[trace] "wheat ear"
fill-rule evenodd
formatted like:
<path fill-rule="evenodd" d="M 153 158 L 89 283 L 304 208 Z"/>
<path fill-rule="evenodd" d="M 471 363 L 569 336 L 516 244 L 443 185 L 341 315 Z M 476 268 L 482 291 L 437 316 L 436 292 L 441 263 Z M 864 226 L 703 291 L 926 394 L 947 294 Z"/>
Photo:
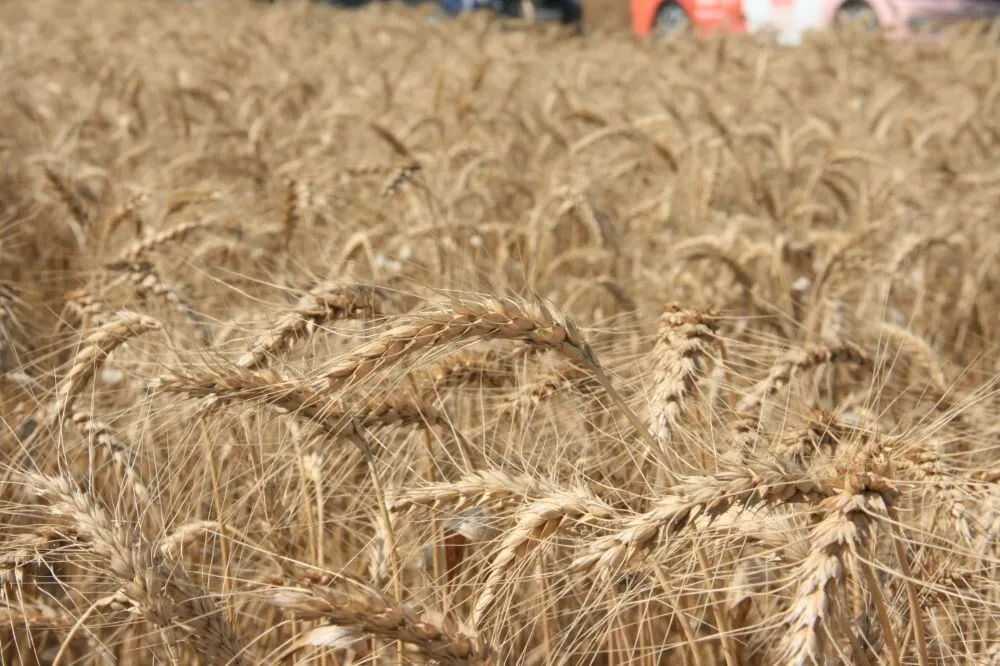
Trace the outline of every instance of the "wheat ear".
<path fill-rule="evenodd" d="M 467 387 L 476 389 L 499 388 L 505 386 L 513 381 L 513 370 L 509 355 L 504 355 L 494 350 L 461 352 L 440 362 L 426 373 L 426 382 L 419 382 L 427 385 L 426 392 L 450 388 Z"/>
<path fill-rule="evenodd" d="M 379 314 L 376 289 L 359 285 L 346 285 L 325 281 L 312 289 L 299 300 L 294 309 L 282 315 L 274 326 L 263 336 L 236 362 L 246 369 L 256 369 L 266 366 L 270 357 L 289 350 L 299 340 L 305 337 L 314 329 L 334 320 L 353 319 Z"/>
<path fill-rule="evenodd" d="M 672 432 L 680 420 L 685 400 L 693 391 L 704 361 L 720 342 L 717 336 L 717 324 L 712 313 L 701 313 L 674 306 L 661 317 L 661 333 L 653 351 L 655 366 L 651 413 L 653 434 L 666 451 L 672 438 Z"/>
<path fill-rule="evenodd" d="M 396 640 L 412 644 L 424 655 L 448 663 L 479 663 L 487 661 L 492 656 L 492 649 L 482 640 L 463 632 L 443 621 L 435 622 L 427 615 L 404 604 L 395 602 L 369 590 L 360 590 L 351 594 L 325 587 L 316 586 L 279 588 L 265 592 L 262 597 L 267 603 L 295 613 L 299 618 L 324 621 L 327 627 L 351 627 L 384 639 Z M 323 630 L 323 626 L 311 631 Z"/>
<path fill-rule="evenodd" d="M 78 224 L 85 228 L 90 220 L 90 213 L 73 185 L 65 178 L 46 165 L 44 171 L 46 179 L 56 192 L 64 205 Z"/>
<path fill-rule="evenodd" d="M 162 298 L 184 316 L 195 327 L 203 341 L 207 344 L 211 339 L 211 335 L 202 318 L 182 295 L 165 281 L 152 263 L 145 261 L 136 262 L 116 261 L 106 265 L 109 270 L 121 272 L 123 281 L 131 282 L 135 290 L 136 295 L 143 299 L 153 296 Z"/>
<path fill-rule="evenodd" d="M 492 469 L 472 473 L 459 480 L 433 484 L 417 489 L 395 493 L 388 505 L 391 513 L 405 514 L 420 507 L 434 509 L 449 507 L 453 510 L 458 511 L 468 507 L 476 507 L 492 504 L 508 505 L 523 502 L 524 498 L 539 494 L 539 484 L 533 477 L 524 474 L 518 475 L 509 474 L 498 470 Z"/>
<path fill-rule="evenodd" d="M 127 263 L 137 263 L 146 255 L 159 249 L 166 244 L 182 241 L 196 232 L 204 230 L 213 226 L 213 222 L 206 220 L 197 220 L 176 225 L 153 235 L 135 242 L 119 255 L 118 260 Z"/>
<path fill-rule="evenodd" d="M 229 372 L 195 371 L 175 370 L 156 379 L 156 387 L 167 393 L 177 393 L 206 398 L 211 405 L 232 402 L 244 403 L 258 401 L 309 420 L 331 434 L 350 436 L 358 432 L 358 428 L 410 425 L 435 425 L 446 421 L 445 415 L 404 395 L 391 395 L 349 404 L 316 391 L 306 385 L 288 380 L 271 371 L 255 372 L 233 367 Z"/>
<path fill-rule="evenodd" d="M 516 526 L 504 536 L 500 544 L 499 550 L 490 564 L 490 572 L 474 606 L 472 617 L 472 626 L 480 626 L 497 601 L 497 591 L 516 562 L 541 546 L 543 541 L 572 523 L 611 518 L 615 514 L 611 507 L 584 490 L 555 493 L 528 505 L 519 512 Z"/>
<path fill-rule="evenodd" d="M 23 473 L 22 478 L 28 490 L 49 500 L 48 510 L 55 515 L 69 520 L 81 537 L 106 564 L 109 572 L 117 581 L 125 598 L 149 621 L 164 630 L 186 638 L 190 646 L 211 664 L 236 665 L 242 663 L 240 640 L 221 613 L 199 588 L 186 578 L 182 571 L 168 566 L 145 541 L 140 532 L 125 529 L 120 522 L 112 521 L 89 493 L 78 490 L 67 478 L 48 476 L 36 473 Z"/>
<path fill-rule="evenodd" d="M 485 299 L 480 301 L 453 301 L 412 317 L 409 322 L 392 328 L 376 340 L 362 346 L 346 358 L 334 363 L 325 370 L 324 375 L 330 390 L 342 389 L 365 378 L 376 371 L 401 362 L 421 350 L 453 343 L 495 339 L 518 340 L 538 348 L 556 351 L 587 368 L 619 407 L 653 453 L 659 455 L 659 448 L 653 437 L 614 387 L 588 344 L 572 321 L 539 302 L 532 303 L 510 297 Z"/>
<path fill-rule="evenodd" d="M 510 298 L 496 298 L 473 302 L 451 302 L 411 317 L 411 321 L 391 329 L 377 339 L 357 349 L 346 359 L 336 362 L 324 372 L 331 389 L 340 389 L 359 381 L 377 370 L 399 363 L 421 350 L 453 343 L 493 339 L 519 340 L 534 346 L 557 351 L 588 366 L 596 366 L 597 362 L 589 345 L 572 322 L 539 303 L 530 303 Z"/>
<path fill-rule="evenodd" d="M 111 458 L 118 473 L 127 483 L 138 505 L 151 514 L 155 527 L 162 527 L 162 519 L 156 506 L 152 501 L 152 496 L 148 484 L 137 469 L 128 449 L 118 439 L 109 425 L 97 419 L 92 412 L 74 408 L 71 417 L 76 428 L 88 443 L 88 447 L 99 446 L 106 450 Z M 90 458 L 92 470 L 94 456 L 91 452 Z"/>
<path fill-rule="evenodd" d="M 750 391 L 741 399 L 737 406 L 738 419 L 735 427 L 737 445 L 742 452 L 753 451 L 759 432 L 760 426 L 760 410 L 765 401 L 786 386 L 797 375 L 823 365 L 849 363 L 869 367 L 872 363 L 871 357 L 854 345 L 844 344 L 831 347 L 813 346 L 804 350 L 792 350 L 779 357 L 765 378 L 752 387 Z"/>
<path fill-rule="evenodd" d="M 792 666 L 802 666 L 823 661 L 822 656 L 824 646 L 820 629 L 824 621 L 831 613 L 836 591 L 844 582 L 849 558 L 857 558 L 863 540 L 871 525 L 869 514 L 877 509 L 871 503 L 878 502 L 884 512 L 884 505 L 877 494 L 844 492 L 828 498 L 819 506 L 827 514 L 812 530 L 810 551 L 797 573 L 798 583 L 787 617 L 788 630 L 782 636 L 777 650 L 783 663 Z M 830 636 L 835 635 L 831 627 Z"/>
<path fill-rule="evenodd" d="M 650 510 L 627 520 L 621 529 L 588 545 L 590 552 L 576 558 L 569 569 L 579 572 L 597 571 L 602 578 L 612 575 L 621 568 L 630 566 L 654 549 L 662 538 L 678 534 L 696 518 L 703 515 L 710 519 L 720 515 L 736 505 L 747 507 L 760 504 L 793 503 L 829 495 L 831 491 L 821 482 L 795 466 L 770 462 L 756 461 L 738 469 L 702 477 L 688 477 L 674 488 L 675 493 L 655 500 Z"/>
<path fill-rule="evenodd" d="M 128 340 L 148 332 L 159 330 L 163 327 L 158 320 L 142 314 L 126 311 L 121 311 L 86 337 L 68 373 L 57 388 L 51 420 L 55 422 L 63 418 L 84 386 L 102 366 L 108 355 Z"/>

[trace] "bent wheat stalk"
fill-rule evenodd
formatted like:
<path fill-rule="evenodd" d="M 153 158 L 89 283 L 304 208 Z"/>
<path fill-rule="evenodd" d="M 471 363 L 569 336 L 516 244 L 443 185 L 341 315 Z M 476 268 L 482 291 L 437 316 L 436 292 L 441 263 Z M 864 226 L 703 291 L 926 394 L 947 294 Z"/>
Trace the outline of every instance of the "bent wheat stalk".
<path fill-rule="evenodd" d="M 426 656 L 448 663 L 485 663 L 493 653 L 492 648 L 476 636 L 467 634 L 446 621 L 435 622 L 425 613 L 421 613 L 404 604 L 395 602 L 370 590 L 358 590 L 351 594 L 329 588 L 314 586 L 285 587 L 267 591 L 262 594 L 262 600 L 278 608 L 294 612 L 300 619 L 324 621 L 327 626 L 352 627 L 378 637 L 412 644 Z"/>
<path fill-rule="evenodd" d="M 329 390 L 340 390 L 358 382 L 379 370 L 395 365 L 422 350 L 454 343 L 496 339 L 517 340 L 539 348 L 556 351 L 589 370 L 621 410 L 651 451 L 661 459 L 664 469 L 669 468 L 654 438 L 612 384 L 589 345 L 573 322 L 540 302 L 531 303 L 510 297 L 499 297 L 473 301 L 452 301 L 411 317 L 409 322 L 392 328 L 376 340 L 364 345 L 344 359 L 334 363 L 323 372 Z"/>
<path fill-rule="evenodd" d="M 674 490 L 674 494 L 657 499 L 649 511 L 626 520 L 623 528 L 588 545 L 588 554 L 577 557 L 570 565 L 570 570 L 576 572 L 596 571 L 600 577 L 605 579 L 623 567 L 632 566 L 658 546 L 660 539 L 678 534 L 698 517 L 705 514 L 710 520 L 738 505 L 747 507 L 759 504 L 796 503 L 830 495 L 830 491 L 824 483 L 792 465 L 758 461 L 732 471 L 722 472 L 712 476 L 685 478 Z"/>
<path fill-rule="evenodd" d="M 166 631 L 187 639 L 188 644 L 211 664 L 237 665 L 242 663 L 243 645 L 219 609 L 214 606 L 200 589 L 177 568 L 168 566 L 138 531 L 126 529 L 120 521 L 112 521 L 89 493 L 78 490 L 69 479 L 24 472 L 22 479 L 28 492 L 49 500 L 48 511 L 54 515 L 68 520 L 85 543 L 101 558 L 110 574 L 119 584 L 125 600 L 133 605 L 146 620 Z"/>
<path fill-rule="evenodd" d="M 610 519 L 614 514 L 613 508 L 583 490 L 575 491 L 563 491 L 550 495 L 527 506 L 519 513 L 516 526 L 503 537 L 499 550 L 491 563 L 489 575 L 475 603 L 471 619 L 473 626 L 480 627 L 497 601 L 497 591 L 517 560 L 524 557 L 541 546 L 543 541 L 572 523 L 597 519 Z"/>
<path fill-rule="evenodd" d="M 312 330 L 332 321 L 368 317 L 379 313 L 376 289 L 359 285 L 345 285 L 324 281 L 313 288 L 299 300 L 294 309 L 282 315 L 278 322 L 263 336 L 236 362 L 239 366 L 252 370 L 266 366 L 270 357 L 290 350 L 294 343 L 308 335 Z"/>
<path fill-rule="evenodd" d="M 158 320 L 142 314 L 125 311 L 121 311 L 114 317 L 87 336 L 68 373 L 58 387 L 51 413 L 51 420 L 53 424 L 61 420 L 72 406 L 76 397 L 86 384 L 99 370 L 110 353 L 132 338 L 152 331 L 161 330 L 162 326 Z"/>

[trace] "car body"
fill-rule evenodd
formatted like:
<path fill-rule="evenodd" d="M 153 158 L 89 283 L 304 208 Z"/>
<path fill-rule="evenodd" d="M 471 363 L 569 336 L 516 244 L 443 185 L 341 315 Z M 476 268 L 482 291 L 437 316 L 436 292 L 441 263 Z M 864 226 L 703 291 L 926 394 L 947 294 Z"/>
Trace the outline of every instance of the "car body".
<path fill-rule="evenodd" d="M 805 31 L 832 26 L 846 18 L 860 19 L 869 25 L 887 27 L 890 35 L 899 37 L 912 35 L 929 23 L 944 23 L 956 20 L 989 18 L 1000 15 L 1000 0 L 631 0 L 632 31 L 640 37 L 662 36 L 678 30 L 692 30 L 698 34 L 721 29 L 734 32 L 754 32 L 767 29 L 776 30 L 782 43 L 797 43 Z"/>

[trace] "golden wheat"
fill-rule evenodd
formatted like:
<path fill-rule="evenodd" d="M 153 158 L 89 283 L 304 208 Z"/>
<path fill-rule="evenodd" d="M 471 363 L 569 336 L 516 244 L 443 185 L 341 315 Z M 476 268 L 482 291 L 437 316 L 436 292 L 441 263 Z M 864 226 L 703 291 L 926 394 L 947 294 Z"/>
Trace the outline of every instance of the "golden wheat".
<path fill-rule="evenodd" d="M 997 664 L 1000 651 L 1000 474 L 997 460 L 1000 290 L 997 152 L 1000 147 L 997 24 L 956 25 L 933 40 L 888 40 L 881 35 L 818 30 L 790 49 L 762 36 L 690 36 L 659 43 L 592 27 L 580 38 L 555 25 L 521 26 L 479 12 L 442 21 L 422 8 L 383 3 L 350 11 L 315 3 L 9 0 L 0 4 L 0 448 L 0 660 L 5 664 L 439 663 L 644 665 Z"/>

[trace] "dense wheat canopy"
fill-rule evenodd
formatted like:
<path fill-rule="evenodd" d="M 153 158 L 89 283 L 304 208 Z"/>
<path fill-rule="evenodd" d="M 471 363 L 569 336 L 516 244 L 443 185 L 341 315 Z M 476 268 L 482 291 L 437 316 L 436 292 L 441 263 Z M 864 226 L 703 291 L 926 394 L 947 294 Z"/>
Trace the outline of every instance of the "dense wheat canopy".
<path fill-rule="evenodd" d="M 383 4 L 349 12 L 310 3 L 10 0 L 0 4 L 0 636 L 2 664 L 406 664 L 1000 664 L 1000 477 L 997 331 L 1000 305 L 1000 27 L 960 25 L 934 42 L 891 42 L 876 34 L 815 33 L 793 50 L 759 37 L 714 36 L 655 44 L 592 29 L 577 37 L 558 26 L 513 26 L 481 15 L 434 21 L 424 9 Z"/>

